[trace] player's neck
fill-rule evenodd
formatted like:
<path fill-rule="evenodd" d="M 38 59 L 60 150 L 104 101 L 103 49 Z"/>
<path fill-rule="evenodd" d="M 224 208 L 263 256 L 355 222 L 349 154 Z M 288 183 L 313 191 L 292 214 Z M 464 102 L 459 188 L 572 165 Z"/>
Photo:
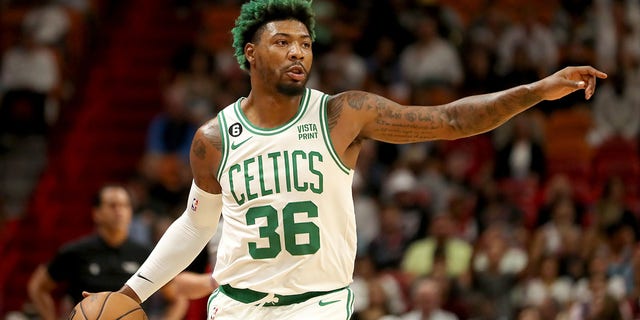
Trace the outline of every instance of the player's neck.
<path fill-rule="evenodd" d="M 241 107 L 248 120 L 255 125 L 264 128 L 270 128 L 279 126 L 287 122 L 295 116 L 298 111 L 299 106 L 302 95 L 290 96 L 275 92 L 269 92 L 262 90 L 257 90 L 253 89 L 247 98 L 242 103 Z"/>

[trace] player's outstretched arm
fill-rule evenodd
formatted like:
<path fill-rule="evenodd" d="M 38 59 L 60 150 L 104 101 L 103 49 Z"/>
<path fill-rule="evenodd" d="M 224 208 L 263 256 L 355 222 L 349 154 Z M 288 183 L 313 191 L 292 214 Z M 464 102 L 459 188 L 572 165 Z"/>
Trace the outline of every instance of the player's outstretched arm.
<path fill-rule="evenodd" d="M 192 142 L 191 151 L 191 164 L 194 178 L 186 205 L 185 212 L 175 221 L 171 225 L 163 235 L 148 258 L 120 291 L 139 301 L 145 300 L 187 267 L 215 234 L 221 213 L 222 203 L 221 189 L 215 175 L 220 157 L 220 148 L 215 139 L 220 136 L 216 118 L 206 124 L 198 130 Z"/>
<path fill-rule="evenodd" d="M 408 143 L 442 139 L 455 139 L 482 133 L 494 129 L 515 115 L 544 100 L 556 100 L 578 90 L 584 90 L 587 100 L 595 93 L 596 78 L 606 78 L 606 74 L 588 66 L 568 67 L 538 81 L 497 92 L 467 97 L 440 106 L 404 106 L 377 95 L 359 91 L 349 91 L 333 97 L 329 103 L 332 110 L 339 110 L 331 121 L 345 127 L 341 119 L 348 119 L 348 130 L 355 134 L 355 138 L 368 138 L 393 143 Z"/>

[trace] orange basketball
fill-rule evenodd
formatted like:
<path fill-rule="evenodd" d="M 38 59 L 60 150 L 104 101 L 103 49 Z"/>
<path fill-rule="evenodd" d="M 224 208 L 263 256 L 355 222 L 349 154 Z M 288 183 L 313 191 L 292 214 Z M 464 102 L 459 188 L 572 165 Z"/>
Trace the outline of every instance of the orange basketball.
<path fill-rule="evenodd" d="M 77 304 L 71 312 L 68 318 L 70 320 L 113 320 L 117 319 L 122 320 L 146 320 L 148 319 L 144 311 L 136 301 L 126 295 L 116 292 L 101 292 L 94 293 L 85 298 Z"/>

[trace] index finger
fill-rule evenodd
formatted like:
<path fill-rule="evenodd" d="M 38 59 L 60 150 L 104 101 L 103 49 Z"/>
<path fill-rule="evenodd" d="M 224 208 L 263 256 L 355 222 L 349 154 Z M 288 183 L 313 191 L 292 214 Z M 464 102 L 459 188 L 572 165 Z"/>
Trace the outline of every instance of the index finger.
<path fill-rule="evenodd" d="M 607 74 L 590 66 L 586 66 L 581 70 L 581 74 L 584 70 L 585 71 L 590 75 L 594 76 L 601 79 L 605 79 L 609 76 Z"/>

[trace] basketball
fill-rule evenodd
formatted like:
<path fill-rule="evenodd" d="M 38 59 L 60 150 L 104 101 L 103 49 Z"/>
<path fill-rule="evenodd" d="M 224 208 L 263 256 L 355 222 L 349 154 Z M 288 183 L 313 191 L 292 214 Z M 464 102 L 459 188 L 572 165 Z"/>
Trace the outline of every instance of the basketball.
<path fill-rule="evenodd" d="M 126 295 L 116 292 L 101 292 L 94 293 L 85 298 L 77 304 L 71 312 L 68 318 L 70 320 L 112 320 L 116 319 L 127 320 L 146 320 L 148 319 L 144 311 L 136 301 Z"/>

